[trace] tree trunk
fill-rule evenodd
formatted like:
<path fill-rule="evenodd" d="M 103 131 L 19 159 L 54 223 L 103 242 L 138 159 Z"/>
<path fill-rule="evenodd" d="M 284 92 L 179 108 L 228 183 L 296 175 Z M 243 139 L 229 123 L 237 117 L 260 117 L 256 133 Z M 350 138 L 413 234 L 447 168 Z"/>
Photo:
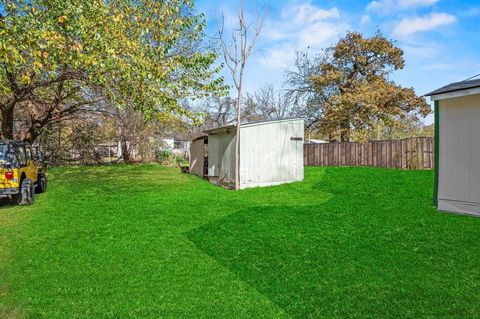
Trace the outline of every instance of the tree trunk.
<path fill-rule="evenodd" d="M 239 190 L 240 188 L 240 136 L 241 116 L 242 94 L 242 87 L 240 86 L 238 90 L 237 103 L 237 120 L 236 133 L 235 154 L 235 190 Z"/>
<path fill-rule="evenodd" d="M 121 142 L 122 152 L 122 156 L 124 160 L 125 163 L 130 163 L 131 161 L 131 155 L 130 148 L 127 141 L 123 140 Z"/>
<path fill-rule="evenodd" d="M 38 129 L 38 125 L 37 125 L 34 123 L 32 123 L 28 130 L 28 131 L 27 135 L 23 138 L 24 142 L 26 142 L 32 144 L 34 143 L 36 139 L 40 136 L 40 129 Z"/>
<path fill-rule="evenodd" d="M 349 142 L 350 140 L 350 122 L 349 120 L 345 120 L 340 123 L 341 137 L 340 135 L 341 142 Z"/>
<path fill-rule="evenodd" d="M 238 28 L 234 28 L 232 32 L 232 46 L 227 45 L 224 37 L 223 26 L 224 17 L 222 13 L 222 20 L 218 30 L 225 64 L 230 71 L 235 86 L 237 91 L 237 99 L 236 103 L 237 111 L 237 115 L 235 151 L 235 190 L 240 189 L 240 137 L 241 115 L 243 80 L 243 74 L 246 63 L 252 52 L 252 51 L 263 25 L 264 17 L 261 18 L 255 27 L 252 40 L 248 41 L 249 30 L 251 29 L 251 24 L 246 23 L 244 16 L 244 1 L 240 0 L 240 10 L 238 16 Z"/>
<path fill-rule="evenodd" d="M 14 139 L 13 129 L 14 115 L 14 107 L 7 107 L 6 109 L 2 110 L 1 117 L 2 115 L 2 120 L 1 125 L 2 125 L 1 129 L 2 135 L 2 139 Z"/>

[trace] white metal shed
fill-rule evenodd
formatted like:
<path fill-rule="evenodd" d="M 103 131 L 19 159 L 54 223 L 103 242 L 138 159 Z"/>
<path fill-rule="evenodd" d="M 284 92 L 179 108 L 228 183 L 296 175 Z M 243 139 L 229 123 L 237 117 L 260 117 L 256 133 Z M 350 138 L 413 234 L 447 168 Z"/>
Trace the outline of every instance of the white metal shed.
<path fill-rule="evenodd" d="M 298 181 L 302 181 L 304 177 L 303 156 L 304 122 L 302 118 L 294 118 L 242 124 L 240 128 L 240 189 L 262 186 L 269 186 Z M 236 126 L 227 126 L 205 131 L 208 135 L 208 178 L 212 183 L 233 188 L 235 181 L 235 158 Z"/>
<path fill-rule="evenodd" d="M 427 94 L 435 102 L 435 159 L 436 157 L 434 200 L 439 210 L 467 214 L 480 215 L 480 79 L 453 83 Z"/>

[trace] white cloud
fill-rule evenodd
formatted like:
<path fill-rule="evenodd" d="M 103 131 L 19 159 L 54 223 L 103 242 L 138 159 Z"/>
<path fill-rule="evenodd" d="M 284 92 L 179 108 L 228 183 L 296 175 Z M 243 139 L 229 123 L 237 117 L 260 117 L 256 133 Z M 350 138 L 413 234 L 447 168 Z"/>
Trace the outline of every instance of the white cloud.
<path fill-rule="evenodd" d="M 289 67 L 290 62 L 294 60 L 296 52 L 294 47 L 289 44 L 285 44 L 269 49 L 263 59 L 259 60 L 262 64 L 270 67 L 277 68 L 285 69 Z"/>
<path fill-rule="evenodd" d="M 398 4 L 400 8 L 422 7 L 426 6 L 430 6 L 435 4 L 439 1 L 437 0 L 398 0 Z"/>
<path fill-rule="evenodd" d="M 380 0 L 376 1 L 373 1 L 367 4 L 367 10 L 377 11 L 378 12 L 383 12 L 381 13 L 392 11 L 395 7 L 395 2 L 392 0 Z"/>
<path fill-rule="evenodd" d="M 413 34 L 418 32 L 422 32 L 436 29 L 437 27 L 448 25 L 456 22 L 456 17 L 445 13 L 432 13 L 428 15 L 421 17 L 411 17 L 402 19 L 396 26 L 393 32 L 394 35 L 399 36 L 404 36 Z"/>
<path fill-rule="evenodd" d="M 367 6 L 367 10 L 375 11 L 381 13 L 386 13 L 403 10 L 411 8 L 431 6 L 437 3 L 439 0 L 376 0 L 370 2 Z"/>
<path fill-rule="evenodd" d="M 360 22 L 363 25 L 369 23 L 371 20 L 370 16 L 365 14 L 365 15 L 362 16 Z"/>
<path fill-rule="evenodd" d="M 300 48 L 312 47 L 316 48 L 324 46 L 329 44 L 328 41 L 334 39 L 337 35 L 343 31 L 335 24 L 324 22 L 317 22 L 300 31 L 298 34 L 298 43 Z"/>
<path fill-rule="evenodd" d="M 292 5 L 284 9 L 278 19 L 267 20 L 262 35 L 268 49 L 264 50 L 264 58 L 259 61 L 265 65 L 276 68 L 286 68 L 293 63 L 295 57 L 296 51 L 311 48 L 316 50 L 329 45 L 340 35 L 348 29 L 348 25 L 341 18 L 340 12 L 337 7 L 326 9 L 316 6 L 309 2 L 299 5 Z"/>
<path fill-rule="evenodd" d="M 317 7 L 309 3 L 298 6 L 292 6 L 283 10 L 282 18 L 289 18 L 293 17 L 295 23 L 302 24 L 307 24 L 316 22 L 320 20 L 325 20 L 331 18 L 338 18 L 340 15 L 338 8 L 336 7 L 329 9 L 325 9 Z"/>

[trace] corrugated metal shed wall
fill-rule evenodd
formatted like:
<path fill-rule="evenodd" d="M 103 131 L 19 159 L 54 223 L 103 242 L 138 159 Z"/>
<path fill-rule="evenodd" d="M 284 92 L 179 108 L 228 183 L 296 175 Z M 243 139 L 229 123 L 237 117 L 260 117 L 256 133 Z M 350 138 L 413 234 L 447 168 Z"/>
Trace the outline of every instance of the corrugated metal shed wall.
<path fill-rule="evenodd" d="M 190 150 L 190 158 L 189 169 L 190 173 L 191 173 L 200 177 L 203 177 L 204 154 L 205 150 L 205 143 L 203 139 L 197 139 L 199 140 L 195 140 L 191 143 Z"/>
<path fill-rule="evenodd" d="M 241 127 L 240 148 L 240 188 L 275 185 L 289 182 L 300 181 L 304 179 L 303 152 L 304 124 L 303 119 L 294 119 L 292 120 L 286 120 L 260 123 Z M 291 140 L 292 137 L 297 138 L 297 140 Z"/>
<path fill-rule="evenodd" d="M 235 142 L 236 140 L 234 132 L 224 132 L 208 136 L 208 173 L 209 177 L 218 178 L 218 182 L 225 185 L 228 185 L 235 182 L 235 171 L 234 167 L 235 163 L 234 159 L 235 157 Z"/>
<path fill-rule="evenodd" d="M 440 121 L 439 126 L 440 130 L 439 161 L 439 209 L 469 213 L 480 212 L 480 94 L 441 100 L 439 104 L 440 110 Z"/>

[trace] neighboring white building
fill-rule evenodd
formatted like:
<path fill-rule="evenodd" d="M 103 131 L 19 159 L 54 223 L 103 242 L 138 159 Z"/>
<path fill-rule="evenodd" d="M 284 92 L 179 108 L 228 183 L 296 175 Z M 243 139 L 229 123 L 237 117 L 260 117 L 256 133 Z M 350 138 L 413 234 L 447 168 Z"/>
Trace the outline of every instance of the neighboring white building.
<path fill-rule="evenodd" d="M 295 118 L 242 124 L 240 128 L 240 189 L 252 187 L 275 185 L 304 180 L 303 156 L 304 124 L 303 119 Z M 191 171 L 200 176 L 200 164 L 205 156 L 205 151 L 208 155 L 208 173 L 206 177 L 213 183 L 233 189 L 235 181 L 235 157 L 236 127 L 233 125 L 205 131 L 207 135 L 207 142 L 197 140 L 192 144 L 191 153 Z M 202 147 L 202 143 L 207 145 L 206 149 Z"/>
<path fill-rule="evenodd" d="M 469 80 L 450 84 L 428 94 L 435 103 L 435 160 L 436 158 L 434 200 L 439 210 L 469 214 L 480 215 L 480 80 Z"/>
<path fill-rule="evenodd" d="M 174 153 L 179 154 L 183 154 L 188 153 L 190 146 L 190 142 L 186 140 L 173 137 L 166 137 L 162 139 L 162 149 L 171 151 Z"/>

